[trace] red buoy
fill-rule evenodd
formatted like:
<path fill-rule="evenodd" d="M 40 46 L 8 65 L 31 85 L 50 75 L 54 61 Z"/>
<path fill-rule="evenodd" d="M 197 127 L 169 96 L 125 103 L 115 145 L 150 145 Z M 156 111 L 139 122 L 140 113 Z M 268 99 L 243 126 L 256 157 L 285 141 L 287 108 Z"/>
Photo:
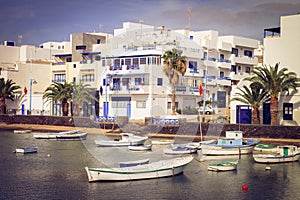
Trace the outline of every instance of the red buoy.
<path fill-rule="evenodd" d="M 242 187 L 243 191 L 247 191 L 248 190 L 248 186 L 246 184 L 242 185 Z"/>

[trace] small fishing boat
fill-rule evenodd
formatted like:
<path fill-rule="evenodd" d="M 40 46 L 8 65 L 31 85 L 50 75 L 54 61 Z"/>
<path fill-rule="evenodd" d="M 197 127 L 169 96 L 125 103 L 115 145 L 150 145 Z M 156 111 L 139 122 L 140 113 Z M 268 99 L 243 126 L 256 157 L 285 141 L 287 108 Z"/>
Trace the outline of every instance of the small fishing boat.
<path fill-rule="evenodd" d="M 121 133 L 121 139 L 117 139 L 109 141 L 105 140 L 95 140 L 95 142 L 96 146 L 103 147 L 118 147 L 123 146 L 136 145 L 140 145 L 144 144 L 144 142 L 149 138 L 146 136 L 138 136 L 131 133 Z"/>
<path fill-rule="evenodd" d="M 194 159 L 191 155 L 187 157 L 182 157 L 165 160 L 160 161 L 147 164 L 139 165 L 130 167 L 120 168 L 93 168 L 85 167 L 87 174 L 89 182 L 102 181 L 123 181 L 136 180 L 156 178 L 166 177 L 173 176 L 183 173 L 186 166 Z"/>
<path fill-rule="evenodd" d="M 25 154 L 30 153 L 37 153 L 38 147 L 34 146 L 29 146 L 31 147 L 17 148 L 15 151 L 15 153 L 21 153 Z"/>
<path fill-rule="evenodd" d="M 19 134 L 31 133 L 33 131 L 31 130 L 14 130 L 14 133 Z"/>
<path fill-rule="evenodd" d="M 87 133 L 83 132 L 81 133 L 77 133 L 67 134 L 69 133 L 65 134 L 62 134 L 56 135 L 56 140 L 85 140 L 87 137 Z"/>
<path fill-rule="evenodd" d="M 129 145 L 128 148 L 129 150 L 134 151 L 148 151 L 152 149 L 152 144 L 145 144 L 141 145 Z"/>
<path fill-rule="evenodd" d="M 189 145 L 170 145 L 172 146 L 168 148 L 164 148 L 163 150 L 165 154 L 169 155 L 186 154 L 191 154 L 196 152 L 197 151 L 197 147 Z"/>
<path fill-rule="evenodd" d="M 210 171 L 217 171 L 215 172 L 222 171 L 232 171 L 237 169 L 237 167 L 238 161 L 234 162 L 225 161 L 223 162 L 215 163 L 213 164 L 209 164 L 207 168 Z"/>
<path fill-rule="evenodd" d="M 282 146 L 278 146 L 277 149 L 278 150 L 274 153 L 266 154 L 257 153 L 253 154 L 253 159 L 254 157 L 255 162 L 260 163 L 282 163 L 299 161 L 300 155 L 300 151 L 298 147 L 293 145 L 286 145 Z"/>
<path fill-rule="evenodd" d="M 145 159 L 141 160 L 129 161 L 123 162 L 119 162 L 119 165 L 121 168 L 126 167 L 130 167 L 139 165 L 148 164 L 150 160 L 151 159 Z"/>
<path fill-rule="evenodd" d="M 164 145 L 173 144 L 174 142 L 174 140 L 170 140 L 164 139 L 166 140 L 153 140 L 152 139 L 151 144 L 156 145 Z"/>
<path fill-rule="evenodd" d="M 65 131 L 58 132 L 52 133 L 38 133 L 33 135 L 34 138 L 37 139 L 57 139 L 56 135 L 57 136 L 62 135 L 71 135 L 80 133 L 80 130 L 76 129 L 75 130 Z"/>
<path fill-rule="evenodd" d="M 205 155 L 235 155 L 248 154 L 253 152 L 253 147 L 261 141 L 258 139 L 254 139 L 244 140 L 243 138 L 242 131 L 226 131 L 226 137 L 224 138 L 220 138 L 217 140 L 217 144 L 202 144 L 202 154 Z"/>
<path fill-rule="evenodd" d="M 273 153 L 277 152 L 277 146 L 272 145 L 268 144 L 257 144 L 254 148 L 254 152 L 252 153 Z"/>

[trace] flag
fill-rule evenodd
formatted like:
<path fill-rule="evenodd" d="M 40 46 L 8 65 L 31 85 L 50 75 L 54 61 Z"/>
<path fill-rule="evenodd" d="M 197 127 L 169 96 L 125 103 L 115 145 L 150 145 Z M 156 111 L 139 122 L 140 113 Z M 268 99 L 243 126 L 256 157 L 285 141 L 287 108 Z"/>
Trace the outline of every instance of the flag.
<path fill-rule="evenodd" d="M 24 91 L 25 96 L 27 93 L 27 88 L 25 86 Z"/>
<path fill-rule="evenodd" d="M 200 86 L 199 89 L 199 93 L 201 97 L 203 93 L 203 88 L 201 84 Z"/>

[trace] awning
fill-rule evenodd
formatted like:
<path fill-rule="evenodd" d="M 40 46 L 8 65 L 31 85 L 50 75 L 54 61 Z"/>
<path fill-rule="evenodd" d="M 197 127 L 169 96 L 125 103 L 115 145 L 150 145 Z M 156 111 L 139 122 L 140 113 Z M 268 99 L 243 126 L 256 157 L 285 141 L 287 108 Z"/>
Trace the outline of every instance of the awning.
<path fill-rule="evenodd" d="M 101 54 L 101 52 L 81 52 L 82 55 L 88 55 L 93 54 L 91 55 L 96 54 Z"/>
<path fill-rule="evenodd" d="M 60 57 L 65 56 L 72 56 L 72 54 L 54 54 L 51 56 L 62 56 Z"/>

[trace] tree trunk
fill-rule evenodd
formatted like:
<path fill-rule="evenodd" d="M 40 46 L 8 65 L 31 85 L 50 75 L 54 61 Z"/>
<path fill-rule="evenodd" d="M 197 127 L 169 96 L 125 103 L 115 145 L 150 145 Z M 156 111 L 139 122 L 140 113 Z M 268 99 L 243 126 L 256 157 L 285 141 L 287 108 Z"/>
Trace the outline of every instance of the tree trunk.
<path fill-rule="evenodd" d="M 259 109 L 253 109 L 252 114 L 252 124 L 260 124 L 260 113 Z"/>
<path fill-rule="evenodd" d="M 5 99 L 6 98 L 2 97 L 0 99 L 0 114 L 6 114 L 6 110 Z"/>
<path fill-rule="evenodd" d="M 76 103 L 74 106 L 74 114 L 75 116 L 79 116 L 79 104 Z"/>
<path fill-rule="evenodd" d="M 62 110 L 63 116 L 68 116 L 69 107 L 69 103 L 64 99 L 62 102 Z"/>
<path fill-rule="evenodd" d="M 171 104 L 173 105 L 171 105 L 172 111 L 172 115 L 176 115 L 175 106 L 175 85 L 176 84 L 172 83 L 172 100 Z"/>
<path fill-rule="evenodd" d="M 271 97 L 270 104 L 270 109 L 271 121 L 271 125 L 277 125 L 278 111 L 278 99 L 275 97 Z"/>

